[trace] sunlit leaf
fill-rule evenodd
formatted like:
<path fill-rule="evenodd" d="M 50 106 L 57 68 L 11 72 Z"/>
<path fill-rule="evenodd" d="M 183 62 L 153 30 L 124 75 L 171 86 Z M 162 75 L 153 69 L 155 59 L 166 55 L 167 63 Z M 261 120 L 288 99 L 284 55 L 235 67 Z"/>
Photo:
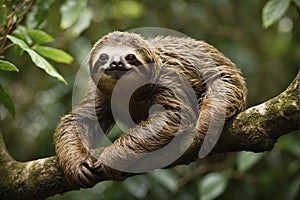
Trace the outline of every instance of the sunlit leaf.
<path fill-rule="evenodd" d="M 281 18 L 283 17 L 287 10 L 291 2 L 291 0 L 269 0 L 266 4 L 263 9 L 262 16 L 262 21 L 265 28 L 267 28 L 272 25 L 276 22 Z"/>
<path fill-rule="evenodd" d="M 34 51 L 29 49 L 27 52 L 30 56 L 32 60 L 36 65 L 37 66 L 45 71 L 45 72 L 63 82 L 66 84 L 66 83 L 65 79 L 61 76 L 51 64 L 37 53 Z"/>
<path fill-rule="evenodd" d="M 237 157 L 237 165 L 238 171 L 243 172 L 244 172 L 252 167 L 262 158 L 264 154 L 262 153 L 244 152 L 239 152 L 238 156 Z"/>
<path fill-rule="evenodd" d="M 0 83 L 0 105 L 1 103 L 14 118 L 15 114 L 15 111 L 14 104 L 10 97 L 6 92 Z"/>
<path fill-rule="evenodd" d="M 13 64 L 7 61 L 1 60 L 0 61 L 0 70 L 9 71 L 17 71 L 17 72 L 19 71 L 17 67 Z"/>
<path fill-rule="evenodd" d="M 63 82 L 66 84 L 66 82 L 65 80 L 56 70 L 49 62 L 37 53 L 28 47 L 28 46 L 24 41 L 17 38 L 11 35 L 6 36 L 15 44 L 17 45 L 21 48 L 28 53 L 32 60 L 35 65 L 40 68 L 44 70 L 45 72 Z"/>
<path fill-rule="evenodd" d="M 7 38 L 11 40 L 13 43 L 17 45 L 21 48 L 26 51 L 28 49 L 30 49 L 28 45 L 27 46 L 26 42 L 11 35 L 8 35 Z"/>
<path fill-rule="evenodd" d="M 13 35 L 20 39 L 25 40 L 27 44 L 31 45 L 36 44 L 42 44 L 52 42 L 54 41 L 54 38 L 47 33 L 41 30 L 33 29 L 28 29 L 25 27 L 20 25 L 15 31 L 14 29 Z"/>
<path fill-rule="evenodd" d="M 69 28 L 76 23 L 76 22 L 79 18 L 81 13 L 84 9 L 87 3 L 87 0 L 66 0 L 64 4 L 61 6 L 60 11 L 62 16 L 61 19 L 61 25 L 60 23 L 61 28 L 65 29 Z"/>
<path fill-rule="evenodd" d="M 0 31 L 3 26 L 7 15 L 7 9 L 6 5 L 2 5 L 2 2 L 0 5 Z"/>
<path fill-rule="evenodd" d="M 79 18 L 76 22 L 71 28 L 71 31 L 74 36 L 78 36 L 82 32 L 89 27 L 92 20 L 92 13 L 89 9 L 85 8 L 81 13 Z"/>
<path fill-rule="evenodd" d="M 199 184 L 199 191 L 201 198 L 199 199 L 204 200 L 210 200 L 215 199 L 215 198 L 220 196 L 225 190 L 227 186 L 228 182 L 228 176 L 223 172 L 214 172 L 208 174 L 204 177 L 201 180 Z"/>
<path fill-rule="evenodd" d="M 53 60 L 57 62 L 70 64 L 73 60 L 73 57 L 67 53 L 62 50 L 50 47 L 42 46 L 37 46 L 36 49 L 36 51 L 40 54 L 45 57 Z"/>
<path fill-rule="evenodd" d="M 295 2 L 299 9 L 300 7 L 300 0 L 293 0 L 294 4 Z"/>
<path fill-rule="evenodd" d="M 48 1 L 42 0 L 37 0 L 31 11 L 32 12 L 29 12 L 26 18 L 26 27 L 28 27 L 32 29 L 42 26 L 42 25 L 46 20 L 49 14 L 51 4 L 56 0 L 46 0 Z"/>
<path fill-rule="evenodd" d="M 26 41 L 27 44 L 31 45 L 33 44 L 33 40 L 31 38 L 28 34 L 27 29 L 25 26 L 20 25 L 13 31 L 13 35 L 18 38 L 22 40 Z"/>
<path fill-rule="evenodd" d="M 27 33 L 31 39 L 32 39 L 34 44 L 42 44 L 52 42 L 54 41 L 54 38 L 47 33 L 43 31 L 39 30 L 31 29 L 32 30 L 27 30 Z"/>

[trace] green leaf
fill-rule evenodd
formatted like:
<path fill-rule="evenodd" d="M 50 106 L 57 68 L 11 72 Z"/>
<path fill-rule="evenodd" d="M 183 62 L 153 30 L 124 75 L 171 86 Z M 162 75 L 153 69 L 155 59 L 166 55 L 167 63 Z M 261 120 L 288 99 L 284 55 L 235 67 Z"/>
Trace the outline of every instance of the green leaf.
<path fill-rule="evenodd" d="M 1 60 L 0 61 L 0 70 L 9 71 L 17 71 L 17 72 L 19 71 L 17 67 L 13 64 L 7 61 Z"/>
<path fill-rule="evenodd" d="M 166 188 L 170 190 L 171 191 L 175 191 L 177 188 L 177 184 L 178 180 L 170 171 L 164 170 L 160 170 L 156 171 L 151 174 L 155 179 L 157 181 Z"/>
<path fill-rule="evenodd" d="M 82 11 L 86 7 L 87 1 L 88 0 L 66 0 L 64 4 L 60 7 L 60 11 L 62 16 L 61 19 L 61 25 L 60 23 L 61 28 L 65 29 L 69 28 L 74 25 L 79 18 Z"/>
<path fill-rule="evenodd" d="M 22 40 L 27 41 L 25 42 L 29 45 L 32 45 L 33 43 L 33 42 L 30 36 L 28 35 L 27 28 L 21 25 L 19 25 L 13 32 L 13 36 L 14 36 Z"/>
<path fill-rule="evenodd" d="M 238 156 L 237 157 L 237 165 L 238 171 L 243 172 L 244 172 L 252 167 L 262 158 L 264 154 L 262 153 L 244 152 L 239 152 Z"/>
<path fill-rule="evenodd" d="M 48 1 L 42 0 L 37 0 L 32 9 L 26 17 L 26 27 L 28 27 L 32 29 L 43 26 L 44 24 L 44 23 L 48 17 L 50 11 L 52 10 L 50 8 L 51 4 L 56 0 L 46 0 Z"/>
<path fill-rule="evenodd" d="M 13 43 L 17 45 L 21 48 L 26 51 L 28 49 L 30 49 L 28 45 L 27 45 L 25 41 L 22 40 L 11 35 L 8 35 L 7 38 L 9 38 Z"/>
<path fill-rule="evenodd" d="M 15 111 L 14 104 L 10 97 L 6 92 L 0 83 L 0 104 L 2 104 L 12 116 L 13 118 L 15 115 Z"/>
<path fill-rule="evenodd" d="M 52 42 L 54 41 L 54 38 L 47 33 L 41 30 L 33 29 L 28 29 L 25 27 L 21 25 L 20 26 L 19 25 L 15 31 L 14 29 L 13 35 L 22 40 L 25 40 L 27 44 L 31 45 L 36 44 L 42 44 Z"/>
<path fill-rule="evenodd" d="M 91 11 L 87 8 L 85 8 L 81 13 L 79 18 L 75 24 L 71 27 L 71 31 L 74 36 L 77 36 L 90 26 L 90 24 L 92 20 L 92 11 Z"/>
<path fill-rule="evenodd" d="M 73 57 L 67 53 L 62 50 L 50 47 L 42 46 L 37 46 L 36 48 L 37 52 L 43 56 L 53 60 L 57 62 L 70 64 L 73 60 Z"/>
<path fill-rule="evenodd" d="M 299 9 L 300 7 L 300 0 L 293 0 L 293 1 L 298 7 Z"/>
<path fill-rule="evenodd" d="M 204 200 L 211 200 L 216 198 L 220 196 L 225 190 L 228 184 L 228 176 L 223 172 L 214 172 L 208 174 L 204 177 L 201 180 L 199 184 L 199 191 L 201 198 L 199 199 Z"/>
<path fill-rule="evenodd" d="M 276 22 L 281 18 L 283 17 L 287 10 L 291 2 L 291 0 L 269 0 L 265 5 L 262 12 L 262 18 L 263 26 L 266 28 L 270 27 L 272 25 Z"/>
<path fill-rule="evenodd" d="M 57 78 L 59 80 L 66 84 L 68 83 L 65 80 L 56 70 L 47 60 L 42 57 L 37 53 L 34 51 L 29 49 L 27 52 L 30 56 L 32 60 L 36 65 L 37 66 L 42 69 L 47 73 L 52 76 Z"/>
<path fill-rule="evenodd" d="M 47 33 L 41 30 L 31 29 L 32 30 L 27 30 L 27 33 L 32 40 L 33 40 L 33 44 L 43 44 L 51 42 L 55 41 L 54 40 L 54 38 Z"/>
<path fill-rule="evenodd" d="M 2 5 L 2 7 L 0 3 L 1 8 L 0 6 L 0 31 L 3 26 L 5 21 L 5 20 L 7 16 L 7 9 L 6 5 Z"/>
<path fill-rule="evenodd" d="M 52 76 L 57 78 L 59 80 L 67 84 L 67 83 L 65 80 L 56 70 L 47 60 L 42 57 L 37 53 L 28 47 L 28 46 L 24 41 L 17 38 L 11 35 L 6 36 L 15 44 L 19 46 L 21 48 L 28 53 L 32 60 L 34 64 L 38 67 L 42 69 L 47 73 Z"/>

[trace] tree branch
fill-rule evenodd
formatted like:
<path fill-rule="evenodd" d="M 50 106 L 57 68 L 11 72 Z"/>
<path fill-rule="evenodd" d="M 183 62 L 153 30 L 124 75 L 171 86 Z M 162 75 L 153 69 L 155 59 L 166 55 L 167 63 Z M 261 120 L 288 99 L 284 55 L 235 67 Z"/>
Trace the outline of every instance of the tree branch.
<path fill-rule="evenodd" d="M 212 153 L 236 151 L 241 151 L 243 150 L 256 152 L 267 151 L 271 150 L 279 137 L 294 130 L 300 130 L 300 89 L 299 87 L 300 69 L 297 76 L 286 90 L 276 97 L 259 105 L 252 107 L 239 114 L 225 125 L 221 136 Z M 66 182 L 62 172 L 57 163 L 56 156 L 23 163 L 13 160 L 6 150 L 1 131 L 0 133 L 0 196 L 5 199 L 41 199 L 58 193 L 62 193 L 79 188 L 70 185 Z M 198 154 L 199 144 L 194 143 L 188 152 L 181 158 L 171 166 L 190 162 L 196 159 Z"/>
<path fill-rule="evenodd" d="M 71 186 L 66 183 L 62 170 L 59 167 L 56 160 L 56 156 L 36 160 L 27 162 L 18 162 L 13 159 L 8 153 L 5 147 L 1 131 L 0 134 L 0 194 L 1 198 L 6 199 L 43 199 L 46 197 L 72 190 L 77 189 Z"/>
<path fill-rule="evenodd" d="M 276 97 L 256 106 L 252 107 L 237 115 L 234 119 L 227 123 L 218 143 L 215 148 L 215 152 L 244 151 L 262 152 L 271 150 L 279 137 L 295 130 L 300 130 L 300 89 L 299 85 L 300 73 L 300 69 L 296 77 L 287 89 Z"/>

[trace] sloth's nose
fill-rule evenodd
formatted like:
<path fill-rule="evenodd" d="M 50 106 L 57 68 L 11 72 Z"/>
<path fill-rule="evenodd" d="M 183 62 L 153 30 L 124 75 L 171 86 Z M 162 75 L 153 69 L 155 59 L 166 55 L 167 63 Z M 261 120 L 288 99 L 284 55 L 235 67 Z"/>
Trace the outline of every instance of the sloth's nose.
<path fill-rule="evenodd" d="M 124 68 L 125 66 L 125 65 L 122 61 L 118 60 L 114 60 L 116 61 L 112 61 L 110 64 L 110 67 L 113 68 Z"/>

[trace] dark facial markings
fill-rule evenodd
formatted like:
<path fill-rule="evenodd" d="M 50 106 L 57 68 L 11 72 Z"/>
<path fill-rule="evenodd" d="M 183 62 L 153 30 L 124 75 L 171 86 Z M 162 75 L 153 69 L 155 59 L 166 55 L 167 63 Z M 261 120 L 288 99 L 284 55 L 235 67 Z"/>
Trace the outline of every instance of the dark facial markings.
<path fill-rule="evenodd" d="M 133 54 L 127 54 L 129 55 L 125 56 L 125 59 L 128 64 L 138 67 L 139 66 L 143 64 L 137 59 L 137 57 Z"/>
<path fill-rule="evenodd" d="M 102 65 L 106 63 L 108 61 L 109 57 L 107 54 L 103 53 L 101 55 L 100 53 L 99 60 L 101 65 L 102 63 Z"/>
<path fill-rule="evenodd" d="M 100 66 L 104 65 L 109 59 L 109 56 L 107 54 L 104 53 L 100 54 L 100 55 L 98 59 L 94 65 L 93 66 L 91 61 L 90 66 L 90 73 L 92 76 L 96 74 L 97 74 L 98 70 L 99 70 Z"/>
<path fill-rule="evenodd" d="M 130 70 L 125 67 L 127 63 L 133 66 L 139 66 L 143 64 L 137 59 L 137 58 L 134 54 L 130 53 L 123 57 L 123 59 L 121 58 L 114 60 L 114 58 L 105 53 L 101 53 L 93 66 L 90 65 L 90 70 L 91 76 L 95 78 L 95 77 L 99 76 L 99 72 L 98 74 L 100 68 L 105 65 L 109 62 L 111 62 L 108 66 L 107 68 L 103 68 L 102 70 L 105 74 L 110 76 L 116 79 L 118 79 L 122 76 L 128 71 Z"/>
<path fill-rule="evenodd" d="M 92 67 L 92 63 L 90 63 L 90 73 L 92 74 L 96 74 L 98 70 L 100 67 L 101 66 L 105 64 L 109 59 L 109 56 L 107 54 L 103 53 L 102 52 L 99 57 L 95 64 Z"/>
<path fill-rule="evenodd" d="M 136 64 L 137 60 L 136 56 L 133 54 L 128 54 L 125 58 L 126 61 L 130 64 Z"/>

